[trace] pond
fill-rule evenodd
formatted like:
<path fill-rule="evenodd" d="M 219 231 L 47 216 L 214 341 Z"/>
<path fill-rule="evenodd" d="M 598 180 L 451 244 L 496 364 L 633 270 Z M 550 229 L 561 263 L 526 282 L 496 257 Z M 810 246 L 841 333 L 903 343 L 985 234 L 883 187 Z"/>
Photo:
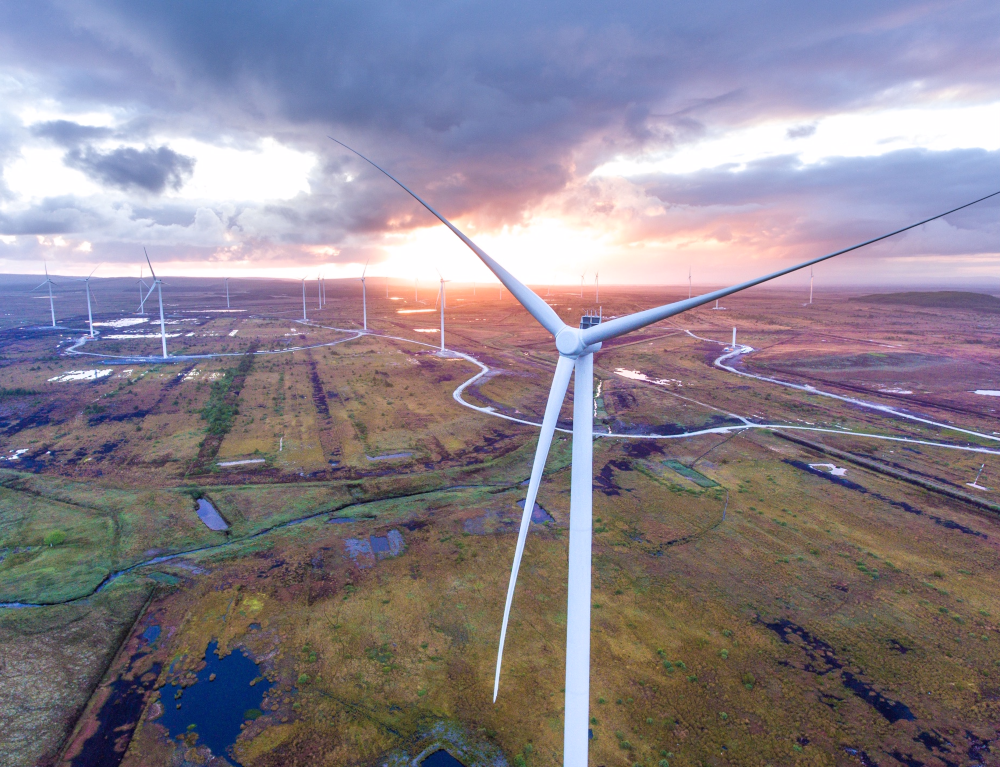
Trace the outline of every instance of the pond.
<path fill-rule="evenodd" d="M 536 502 L 532 510 L 531 517 L 531 521 L 537 524 L 542 524 L 555 521 L 554 519 L 541 505 Z M 526 500 L 527 499 L 523 499 L 516 504 L 523 510 Z"/>
<path fill-rule="evenodd" d="M 226 521 L 210 502 L 205 498 L 199 498 L 197 501 L 197 513 L 199 517 L 208 528 L 214 531 L 221 531 L 228 530 L 229 527 Z"/>
<path fill-rule="evenodd" d="M 422 767 L 464 767 L 464 765 L 444 749 L 439 749 L 426 757 L 421 763 Z"/>
<path fill-rule="evenodd" d="M 240 725 L 261 715 L 261 707 L 265 693 L 273 684 L 262 676 L 257 664 L 238 649 L 220 660 L 217 654 L 218 644 L 215 640 L 208 645 L 205 656 L 206 667 L 197 673 L 197 683 L 183 690 L 179 698 L 173 698 L 181 688 L 166 685 L 161 691 L 164 713 L 155 721 L 168 730 L 171 738 L 193 732 L 198 734 L 198 744 L 208 747 L 214 755 L 233 759 L 228 750 L 235 742 L 241 731 Z"/>

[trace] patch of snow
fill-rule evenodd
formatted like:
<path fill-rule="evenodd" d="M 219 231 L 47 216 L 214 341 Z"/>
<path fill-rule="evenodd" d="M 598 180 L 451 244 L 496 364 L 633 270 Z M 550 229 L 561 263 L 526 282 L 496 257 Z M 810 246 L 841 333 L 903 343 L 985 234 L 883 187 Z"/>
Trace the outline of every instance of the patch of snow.
<path fill-rule="evenodd" d="M 829 463 L 817 463 L 815 464 L 809 464 L 810 468 L 819 469 L 828 469 L 830 474 L 836 476 L 844 476 L 847 472 L 846 468 L 837 467 L 833 464 Z"/>
<path fill-rule="evenodd" d="M 93 322 L 94 327 L 95 326 L 118 328 L 128 327 L 149 322 L 148 318 L 124 318 L 110 321 Z"/>

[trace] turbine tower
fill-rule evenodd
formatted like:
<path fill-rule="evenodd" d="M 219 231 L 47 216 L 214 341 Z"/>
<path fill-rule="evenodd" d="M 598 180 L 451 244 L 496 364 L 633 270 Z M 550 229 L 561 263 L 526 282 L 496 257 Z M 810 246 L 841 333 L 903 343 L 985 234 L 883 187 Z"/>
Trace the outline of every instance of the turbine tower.
<path fill-rule="evenodd" d="M 440 352 L 445 352 L 445 343 L 444 339 L 445 333 L 445 319 L 444 315 L 446 300 L 446 294 L 445 285 L 447 281 L 444 279 L 442 274 L 438 271 L 440 281 L 440 285 L 438 299 L 440 303 Z"/>
<path fill-rule="evenodd" d="M 89 287 L 89 281 L 93 274 L 97 269 L 96 266 L 89 276 L 78 281 L 85 281 L 85 287 L 87 300 L 88 314 L 89 334 L 91 338 L 95 337 L 93 326 L 91 302 L 91 297 Z"/>
<path fill-rule="evenodd" d="M 689 299 L 693 298 L 692 297 L 692 274 L 690 264 L 689 266 Z"/>
<path fill-rule="evenodd" d="M 307 321 L 306 298 L 306 277 L 302 277 L 302 290 L 303 312 L 303 321 Z"/>
<path fill-rule="evenodd" d="M 45 280 L 31 291 L 37 290 L 44 286 L 48 286 L 48 292 L 50 303 L 50 310 L 52 327 L 55 328 L 56 324 L 54 312 L 54 301 L 52 291 L 52 285 L 54 284 L 47 273 L 47 264 L 43 262 L 45 273 Z"/>
<path fill-rule="evenodd" d="M 810 268 L 810 284 L 809 305 L 813 304 L 813 270 L 814 269 Z"/>
<path fill-rule="evenodd" d="M 317 291 L 318 305 L 321 309 L 323 305 L 323 299 L 321 282 L 321 278 L 319 274 L 317 276 Z"/>
<path fill-rule="evenodd" d="M 569 536 L 569 544 L 563 764 L 569 767 L 584 767 L 588 764 L 589 730 L 590 633 L 593 466 L 593 354 L 607 341 L 721 298 L 925 224 L 993 196 L 1000 195 L 1000 191 L 874 239 L 727 288 L 609 320 L 606 324 L 586 315 L 578 328 L 567 326 L 549 305 L 487 254 L 441 214 L 401 182 L 366 157 L 331 138 L 391 179 L 453 232 L 490 269 L 536 321 L 552 334 L 559 356 L 543 418 L 518 537 L 501 630 L 494 688 L 494 702 L 498 691 L 503 647 L 517 576 L 537 492 L 562 403 L 566 395 L 571 374 L 575 374 Z"/>
<path fill-rule="evenodd" d="M 155 274 L 148 256 L 148 253 L 144 247 L 144 252 L 147 262 L 150 267 L 153 283 L 144 300 L 148 299 L 154 289 L 157 290 L 158 296 L 160 319 L 161 333 L 162 355 L 165 360 L 168 357 L 165 328 L 165 322 L 162 298 L 162 282 Z"/>
<path fill-rule="evenodd" d="M 583 299 L 584 297 L 584 289 L 585 273 L 581 275 L 581 283 L 580 298 Z"/>
<path fill-rule="evenodd" d="M 363 329 L 367 331 L 367 321 L 366 298 L 366 272 L 369 259 L 366 263 L 361 276 L 360 279 L 362 287 L 363 307 Z"/>
<path fill-rule="evenodd" d="M 228 286 L 229 278 L 227 277 L 224 278 L 225 284 L 226 295 L 227 303 L 227 309 L 231 309 L 230 301 L 229 284 Z"/>
<path fill-rule="evenodd" d="M 599 303 L 599 272 L 595 272 L 595 303 Z"/>

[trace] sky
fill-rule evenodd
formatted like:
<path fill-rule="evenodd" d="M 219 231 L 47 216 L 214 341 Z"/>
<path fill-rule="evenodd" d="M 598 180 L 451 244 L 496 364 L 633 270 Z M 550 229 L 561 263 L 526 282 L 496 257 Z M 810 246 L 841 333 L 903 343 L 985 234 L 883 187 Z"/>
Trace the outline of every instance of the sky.
<path fill-rule="evenodd" d="M 989 0 L 805 3 L 782 0 L 755 2 L 422 2 L 149 2 L 40 1 L 0 5 L 0 273 L 42 273 L 43 261 L 57 274 L 138 275 L 144 246 L 162 274 L 299 277 L 376 275 L 485 281 L 490 277 L 471 252 L 397 187 L 327 137 L 346 142 L 392 172 L 527 283 L 657 284 L 725 285 L 863 241 L 1000 189 L 1000 4 Z M 1000 197 L 816 268 L 817 285 L 970 287 L 1000 293 Z M 798 273 L 780 284 L 808 285 L 808 273 Z"/>

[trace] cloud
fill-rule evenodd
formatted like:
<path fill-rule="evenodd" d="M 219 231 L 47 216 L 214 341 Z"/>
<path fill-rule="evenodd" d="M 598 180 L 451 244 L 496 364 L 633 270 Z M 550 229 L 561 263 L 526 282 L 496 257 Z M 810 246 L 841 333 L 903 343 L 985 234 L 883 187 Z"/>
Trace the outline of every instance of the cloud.
<path fill-rule="evenodd" d="M 194 172 L 194 159 L 177 153 L 165 146 L 154 149 L 149 147 L 141 150 L 130 147 L 120 147 L 109 152 L 103 153 L 91 147 L 70 149 L 65 158 L 65 164 L 81 171 L 100 183 L 125 190 L 136 189 L 159 194 L 170 188 L 177 191 Z"/>
<path fill-rule="evenodd" d="M 82 143 L 109 137 L 113 134 L 112 130 L 105 127 L 89 126 L 66 120 L 53 120 L 34 125 L 31 132 L 36 136 L 48 139 L 64 147 L 76 147 Z"/>
<path fill-rule="evenodd" d="M 457 5 L 445 2 L 362 4 L 333 0 L 304 0 L 291 11 L 264 0 L 241 1 L 238 14 L 219 2 L 127 3 L 122 0 L 84 0 L 70 4 L 40 0 L 29 7 L 0 3 L 0 75 L 20 84 L 17 114 L 39 112 L 30 130 L 15 131 L 2 161 L 17 154 L 17 144 L 53 142 L 67 152 L 66 162 L 105 186 L 104 193 L 70 201 L 58 189 L 33 208 L 16 199 L 0 210 L 0 225 L 18 232 L 77 232 L 95 243 L 95 252 L 126 251 L 139 239 L 175 246 L 178 259 L 237 253 L 252 259 L 315 258 L 311 245 L 335 246 L 342 261 L 431 223 L 428 215 L 387 180 L 325 138 L 329 132 L 368 153 L 475 236 L 526 225 L 549 210 L 579 224 L 603 223 L 627 245 L 646 235 L 653 242 L 685 236 L 780 257 L 878 229 L 935 208 L 939 198 L 973 196 L 984 182 L 974 160 L 947 152 L 830 161 L 806 170 L 793 155 L 750 164 L 739 174 L 723 170 L 600 182 L 587 178 L 592 169 L 616 157 L 677 150 L 692 142 L 774 119 L 793 126 L 787 137 L 802 139 L 828 114 L 908 105 L 999 100 L 1000 6 L 989 0 L 962 0 L 959 13 L 951 3 L 853 0 L 819 5 L 773 0 L 755 4 L 563 1 Z M 318 158 L 306 191 L 278 202 L 251 204 L 224 199 L 169 200 L 193 173 L 191 151 L 175 141 L 183 136 L 222 146 L 252 146 L 265 136 Z M 0 113 L 11 102 L 0 77 Z M 141 192 L 142 207 L 131 208 L 133 192 Z M 979 158 L 991 169 L 996 158 L 990 153 Z"/>

